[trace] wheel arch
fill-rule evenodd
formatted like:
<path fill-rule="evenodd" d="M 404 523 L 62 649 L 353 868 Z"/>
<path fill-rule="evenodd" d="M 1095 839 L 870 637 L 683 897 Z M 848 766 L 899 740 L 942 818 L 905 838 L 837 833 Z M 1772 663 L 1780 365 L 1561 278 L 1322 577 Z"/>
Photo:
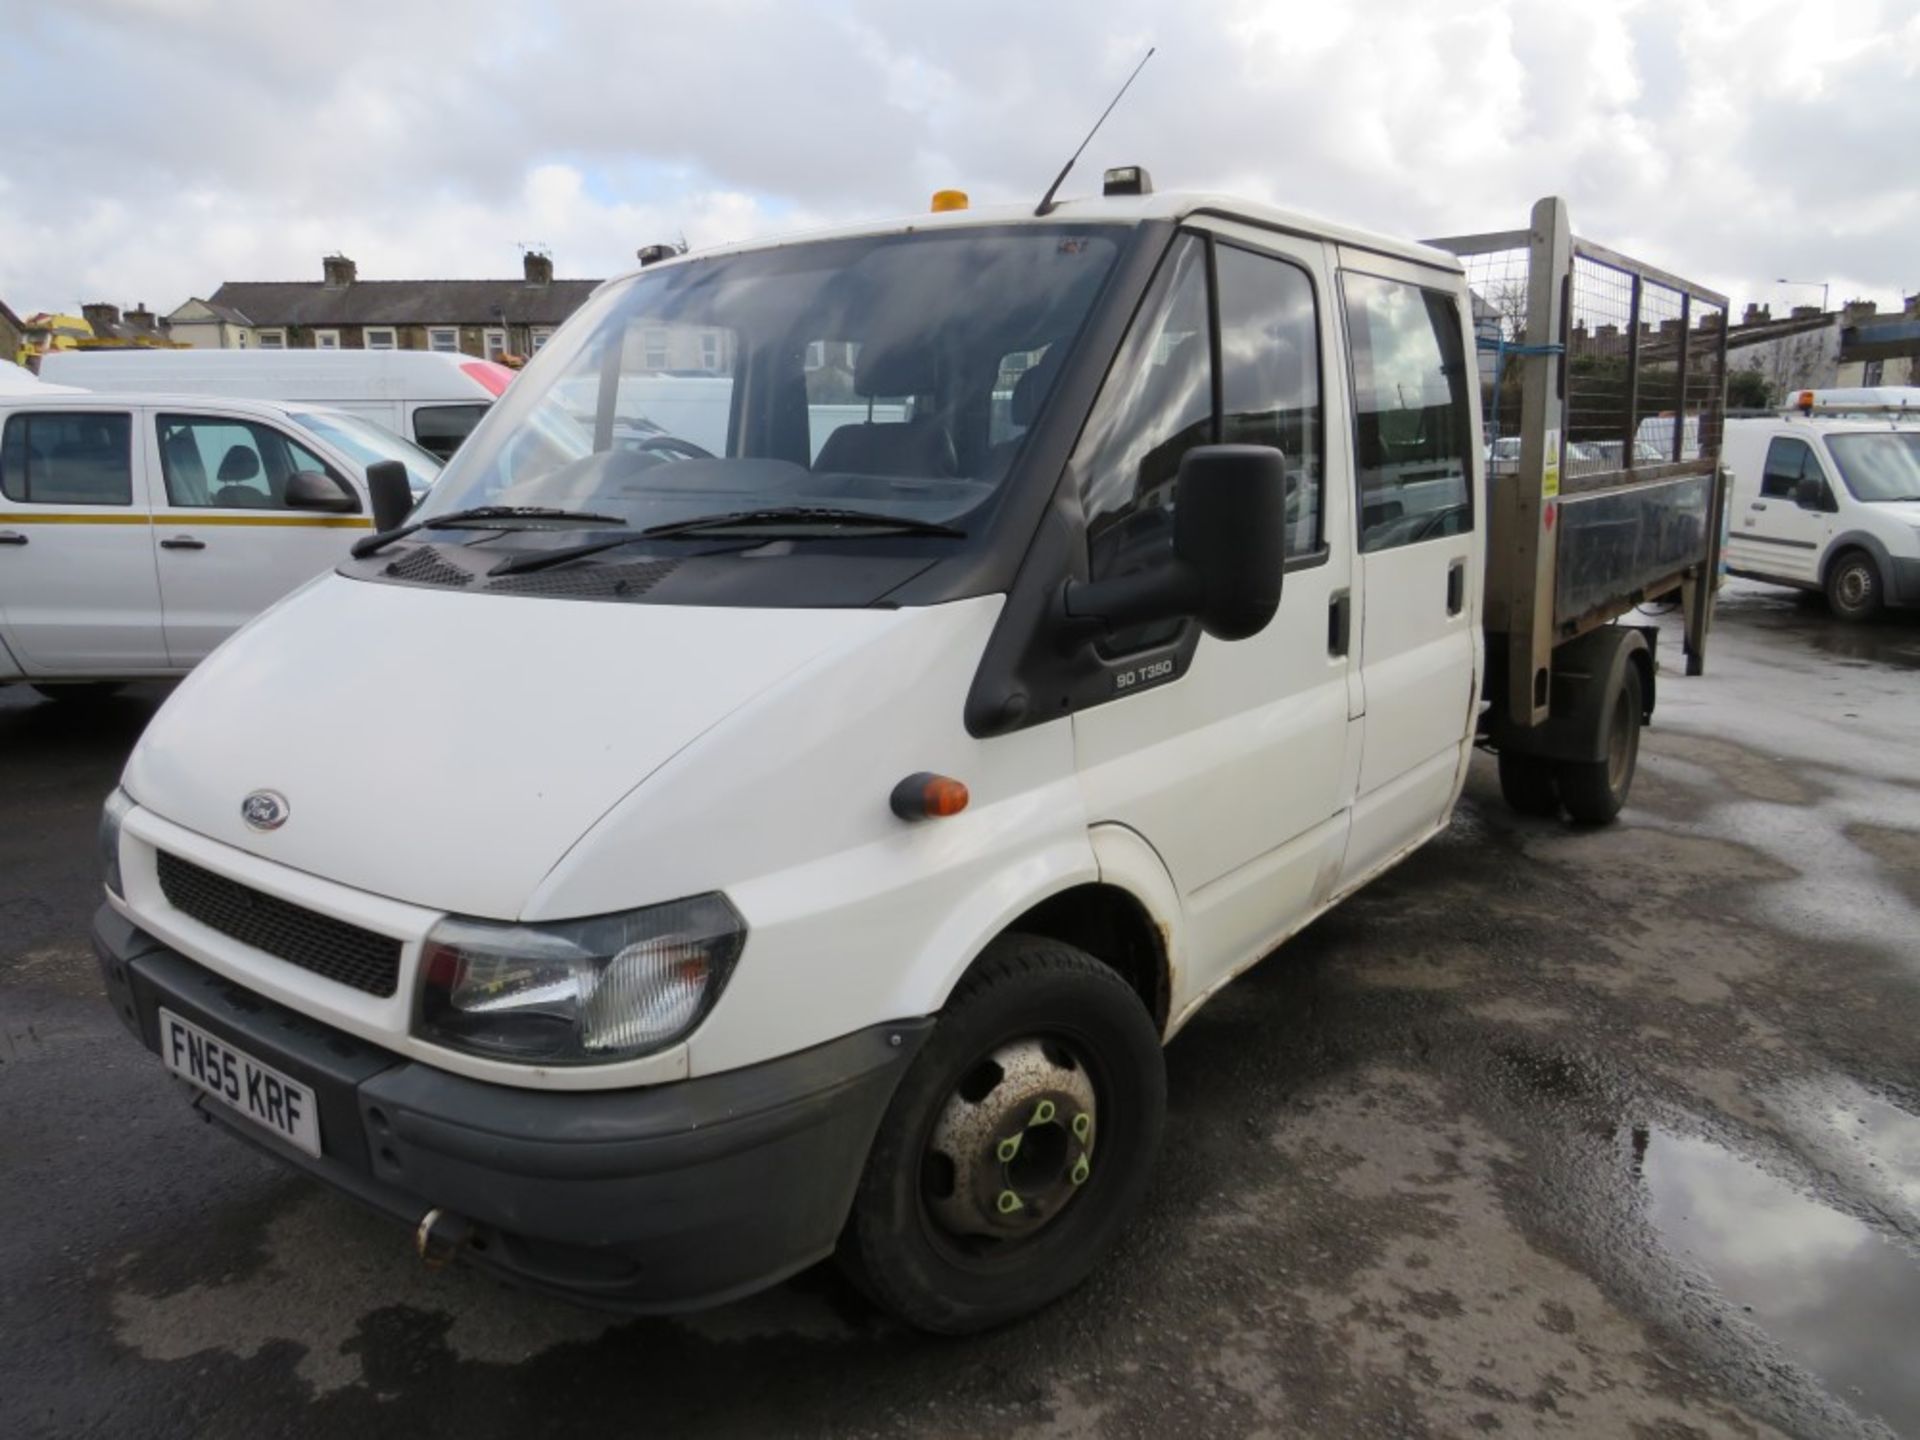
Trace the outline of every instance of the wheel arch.
<path fill-rule="evenodd" d="M 1883 584 L 1890 573 L 1891 555 L 1884 542 L 1870 532 L 1862 530 L 1849 530 L 1835 537 L 1829 543 L 1821 563 L 1819 573 L 1820 585 L 1824 589 L 1837 562 L 1852 551 L 1864 551 L 1877 565 Z"/>

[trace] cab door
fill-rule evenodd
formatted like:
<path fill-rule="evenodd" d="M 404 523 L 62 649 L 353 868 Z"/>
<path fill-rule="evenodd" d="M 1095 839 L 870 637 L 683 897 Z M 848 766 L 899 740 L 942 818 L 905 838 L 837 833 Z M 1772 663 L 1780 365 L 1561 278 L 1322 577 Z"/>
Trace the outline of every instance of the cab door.
<path fill-rule="evenodd" d="M 10 412 L 0 433 L 0 613 L 9 646 L 28 675 L 117 677 L 163 671 L 168 668 L 142 452 L 134 442 L 136 412 L 123 408 L 54 408 Z"/>
<path fill-rule="evenodd" d="M 155 535 L 167 654 L 180 668 L 198 663 L 239 626 L 309 578 L 332 567 L 344 555 L 354 535 L 370 527 L 359 498 L 337 467 L 315 453 L 310 444 L 259 418 L 211 409 L 155 413 L 148 434 L 153 469 L 162 482 L 155 487 Z M 354 503 L 356 514 L 334 514 L 292 509 L 285 504 L 287 480 L 301 470 L 327 475 Z"/>
<path fill-rule="evenodd" d="M 1775 434 L 1767 443 L 1758 493 L 1747 500 L 1730 526 L 1729 561 L 1736 568 L 1810 585 L 1819 583 L 1821 557 L 1836 525 L 1828 507 L 1835 493 L 1814 448 L 1805 438 Z M 1802 480 L 1813 480 L 1820 486 L 1821 502 L 1816 505 L 1803 505 L 1798 497 Z"/>
<path fill-rule="evenodd" d="M 1188 447 L 1217 440 L 1278 446 L 1288 477 L 1286 561 L 1278 614 L 1259 635 L 1233 644 L 1202 636 L 1191 625 L 1153 626 L 1109 641 L 1124 690 L 1073 717 L 1077 765 L 1090 819 L 1127 826 L 1157 850 L 1182 898 L 1189 941 L 1176 1006 L 1199 996 L 1263 954 L 1330 899 L 1344 850 L 1353 783 L 1349 683 L 1352 668 L 1351 549 L 1345 428 L 1328 322 L 1329 288 L 1324 246 L 1224 224 L 1210 232 L 1181 234 L 1160 269 L 1085 428 L 1073 463 L 1088 518 L 1090 575 L 1096 579 L 1154 562 L 1169 546 L 1179 460 Z"/>
<path fill-rule="evenodd" d="M 1357 517 L 1356 584 L 1365 592 L 1358 652 L 1365 706 L 1358 791 L 1342 883 L 1355 884 L 1443 824 L 1458 791 L 1474 728 L 1481 653 L 1478 624 L 1482 578 L 1473 457 L 1479 453 L 1479 423 L 1469 379 L 1472 348 L 1456 275 L 1411 263 L 1348 253 L 1339 279 L 1351 377 Z"/>

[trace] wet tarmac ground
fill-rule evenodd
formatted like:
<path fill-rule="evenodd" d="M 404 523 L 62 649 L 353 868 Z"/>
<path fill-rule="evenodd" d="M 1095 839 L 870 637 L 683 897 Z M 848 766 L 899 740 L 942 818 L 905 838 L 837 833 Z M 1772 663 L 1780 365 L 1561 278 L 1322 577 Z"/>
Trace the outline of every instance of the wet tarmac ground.
<path fill-rule="evenodd" d="M 680 1320 L 624 1321 L 512 1292 L 465 1270 L 424 1271 L 397 1230 L 202 1124 L 104 1006 L 85 946 L 97 805 L 162 690 L 141 689 L 84 718 L 15 691 L 0 692 L 0 1436 L 306 1436 L 627 1434 L 1036 1436 L 1565 1434 L 1639 1437 L 1920 1434 L 1920 620 L 1843 628 L 1814 603 L 1740 583 L 1724 595 L 1708 676 L 1688 680 L 1665 643 L 1659 708 L 1623 822 L 1598 832 L 1508 814 L 1482 757 L 1449 832 L 1225 992 L 1171 1045 L 1168 1141 L 1147 1213 L 1096 1280 L 1037 1318 L 973 1340 L 928 1340 L 875 1317 L 826 1270 L 727 1309 Z"/>

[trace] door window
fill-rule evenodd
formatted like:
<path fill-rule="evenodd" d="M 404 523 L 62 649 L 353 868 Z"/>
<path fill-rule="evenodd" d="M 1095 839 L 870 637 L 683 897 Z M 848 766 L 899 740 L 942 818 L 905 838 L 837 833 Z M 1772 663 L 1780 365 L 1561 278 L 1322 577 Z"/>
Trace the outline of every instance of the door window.
<path fill-rule="evenodd" d="M 17 503 L 68 505 L 132 505 L 130 418 L 126 413 L 20 413 L 9 418 L 0 439 L 0 494 Z"/>
<path fill-rule="evenodd" d="M 1765 459 L 1760 492 L 1763 497 L 1797 501 L 1797 487 L 1802 477 L 1823 478 L 1818 462 L 1806 441 L 1789 437 L 1776 437 L 1770 443 Z"/>
<path fill-rule="evenodd" d="M 489 406 L 475 404 L 423 407 L 416 409 L 414 416 L 415 439 L 420 445 L 444 461 L 449 458 L 486 413 Z"/>
<path fill-rule="evenodd" d="M 1297 265 L 1223 244 L 1216 249 L 1222 402 L 1221 441 L 1276 447 L 1284 454 L 1286 473 L 1286 556 L 1293 559 L 1322 549 L 1322 423 L 1316 306 L 1311 280 Z"/>
<path fill-rule="evenodd" d="M 163 475 L 169 503 L 174 508 L 283 509 L 287 478 L 298 470 L 327 474 L 339 484 L 339 476 L 309 449 L 271 427 L 229 417 L 162 415 L 156 421 Z"/>
<path fill-rule="evenodd" d="M 1359 487 L 1361 551 L 1372 552 L 1472 530 L 1467 375 L 1457 309 L 1450 296 L 1412 284 L 1349 272 L 1342 280 L 1352 358 L 1356 419 L 1356 471 Z"/>

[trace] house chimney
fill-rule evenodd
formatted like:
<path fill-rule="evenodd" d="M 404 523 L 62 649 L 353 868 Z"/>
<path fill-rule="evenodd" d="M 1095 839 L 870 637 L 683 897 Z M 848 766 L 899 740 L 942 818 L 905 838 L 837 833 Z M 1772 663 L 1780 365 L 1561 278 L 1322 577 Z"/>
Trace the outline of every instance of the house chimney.
<path fill-rule="evenodd" d="M 141 301 L 136 307 L 126 312 L 125 317 L 126 324 L 137 331 L 150 334 L 155 332 L 155 315 Z"/>
<path fill-rule="evenodd" d="M 1819 305 L 1807 304 L 1792 307 L 1790 319 L 1803 319 L 1819 317 L 1825 313 Z"/>
<path fill-rule="evenodd" d="M 1771 319 L 1770 306 L 1756 303 L 1749 303 L 1746 307 L 1742 321 L 1742 325 L 1755 325 L 1769 323 Z"/>
<path fill-rule="evenodd" d="M 117 306 L 106 303 L 82 304 L 82 316 L 98 338 L 112 338 L 114 329 L 119 325 L 120 313 Z"/>
<path fill-rule="evenodd" d="M 529 250 L 523 256 L 524 281 L 528 286 L 545 287 L 551 283 L 553 276 L 553 263 L 550 256 L 537 251 Z"/>
<path fill-rule="evenodd" d="M 1856 300 L 1846 301 L 1843 307 L 1843 318 L 1845 322 L 1850 323 L 1873 317 L 1877 311 L 1877 303 L 1871 300 Z"/>
<path fill-rule="evenodd" d="M 331 289 L 345 288 L 355 283 L 357 276 L 357 268 L 355 262 L 340 253 L 323 257 L 323 274 L 325 287 Z"/>

